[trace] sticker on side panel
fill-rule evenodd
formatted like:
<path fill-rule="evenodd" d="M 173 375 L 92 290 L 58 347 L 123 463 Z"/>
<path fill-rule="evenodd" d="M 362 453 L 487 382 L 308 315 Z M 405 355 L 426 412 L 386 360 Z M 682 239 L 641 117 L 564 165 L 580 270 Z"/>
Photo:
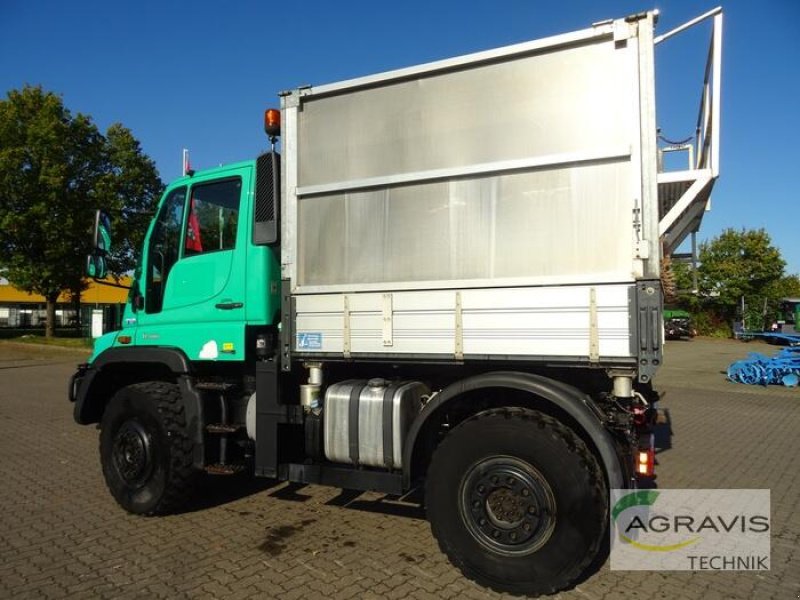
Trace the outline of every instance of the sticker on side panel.
<path fill-rule="evenodd" d="M 199 354 L 199 359 L 214 359 L 218 358 L 219 353 L 218 348 L 216 341 L 212 340 L 204 344 Z"/>
<path fill-rule="evenodd" d="M 322 342 L 323 338 L 322 333 L 316 332 L 311 332 L 307 333 L 297 333 L 297 350 L 322 350 Z"/>

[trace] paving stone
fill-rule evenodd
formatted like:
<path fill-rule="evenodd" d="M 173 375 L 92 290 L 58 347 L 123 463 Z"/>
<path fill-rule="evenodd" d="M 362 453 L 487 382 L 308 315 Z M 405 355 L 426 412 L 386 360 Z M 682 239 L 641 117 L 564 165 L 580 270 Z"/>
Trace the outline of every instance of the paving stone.
<path fill-rule="evenodd" d="M 373 493 L 361 494 L 340 507 L 342 491 L 318 486 L 291 487 L 274 481 L 209 480 L 184 513 L 160 518 L 135 517 L 117 507 L 104 485 L 97 454 L 97 429 L 75 425 L 64 388 L 76 361 L 60 355 L 17 369 L 7 346 L 0 346 L 0 457 L 0 598 L 342 598 L 476 598 L 510 598 L 470 583 L 441 555 L 420 507 Z M 666 362 L 656 379 L 656 388 L 667 392 L 661 405 L 671 412 L 673 434 L 671 447 L 658 453 L 658 482 L 661 488 L 771 488 L 774 535 L 770 573 L 657 573 L 612 571 L 606 565 L 574 589 L 554 595 L 558 599 L 647 598 L 651 599 L 794 598 L 800 594 L 800 549 L 800 483 L 794 462 L 800 425 L 800 390 L 746 386 L 726 382 L 721 372 L 734 360 L 752 351 L 772 353 L 775 347 L 700 339 L 666 344 Z M 290 533 L 280 538 L 273 534 L 280 528 Z"/>

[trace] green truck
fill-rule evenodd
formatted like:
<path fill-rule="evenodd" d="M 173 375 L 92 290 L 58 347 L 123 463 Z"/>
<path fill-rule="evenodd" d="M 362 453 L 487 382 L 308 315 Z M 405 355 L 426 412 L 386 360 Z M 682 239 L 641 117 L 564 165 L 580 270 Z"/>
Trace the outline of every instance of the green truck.
<path fill-rule="evenodd" d="M 693 338 L 696 334 L 692 321 L 690 313 L 682 309 L 666 308 L 663 312 L 665 335 L 666 339 L 674 339 Z"/>
<path fill-rule="evenodd" d="M 254 160 L 187 174 L 168 185 L 148 231 L 120 330 L 97 339 L 90 361 L 77 368 L 69 392 L 78 424 L 99 424 L 102 473 L 115 500 L 130 513 L 153 516 L 181 509 L 201 476 L 244 473 L 287 481 L 398 494 L 423 488 L 428 519 L 442 550 L 466 576 L 492 588 L 519 593 L 550 593 L 574 584 L 601 556 L 609 525 L 609 489 L 634 487 L 653 476 L 654 452 L 651 428 L 658 396 L 651 381 L 662 360 L 661 251 L 678 245 L 699 222 L 716 176 L 720 10 L 704 15 L 714 21 L 707 91 L 696 169 L 659 173 L 654 104 L 654 11 L 596 24 L 585 30 L 362 78 L 281 93 L 281 110 L 267 110 L 264 123 L 273 148 Z M 89 272 L 102 277 L 111 243 L 111 222 L 99 214 Z"/>

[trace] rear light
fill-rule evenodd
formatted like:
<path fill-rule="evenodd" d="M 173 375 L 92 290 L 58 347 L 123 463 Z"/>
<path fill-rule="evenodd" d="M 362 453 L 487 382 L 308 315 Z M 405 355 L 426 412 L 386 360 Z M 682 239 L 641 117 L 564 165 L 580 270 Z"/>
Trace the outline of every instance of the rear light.
<path fill-rule="evenodd" d="M 654 476 L 655 455 L 654 438 L 652 434 L 640 436 L 639 448 L 635 454 L 635 472 L 638 478 L 648 478 Z"/>
<path fill-rule="evenodd" d="M 637 475 L 645 477 L 652 477 L 654 473 L 654 450 L 641 450 L 638 452 L 637 469 Z"/>

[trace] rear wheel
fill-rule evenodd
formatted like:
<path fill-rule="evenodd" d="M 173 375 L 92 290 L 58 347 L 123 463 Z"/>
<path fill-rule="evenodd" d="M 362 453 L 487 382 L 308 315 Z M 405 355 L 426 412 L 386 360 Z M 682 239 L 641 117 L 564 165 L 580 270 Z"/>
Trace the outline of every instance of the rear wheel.
<path fill-rule="evenodd" d="M 553 593 L 574 583 L 598 555 L 606 531 L 608 506 L 605 480 L 597 461 L 580 438 L 558 421 L 539 412 L 520 408 L 503 408 L 486 411 L 462 423 L 451 432 L 435 452 L 428 472 L 426 488 L 426 508 L 433 532 L 442 550 L 467 577 L 499 591 L 530 594 Z"/>
<path fill-rule="evenodd" d="M 110 401 L 103 415 L 100 438 L 100 453 L 103 472 L 107 486 L 118 503 L 129 512 L 137 514 L 161 514 L 173 511 L 183 504 L 197 479 L 198 472 L 193 465 L 193 443 L 187 434 L 182 400 L 179 388 L 173 384 L 162 382 L 146 382 L 128 386 L 119 390 Z"/>

